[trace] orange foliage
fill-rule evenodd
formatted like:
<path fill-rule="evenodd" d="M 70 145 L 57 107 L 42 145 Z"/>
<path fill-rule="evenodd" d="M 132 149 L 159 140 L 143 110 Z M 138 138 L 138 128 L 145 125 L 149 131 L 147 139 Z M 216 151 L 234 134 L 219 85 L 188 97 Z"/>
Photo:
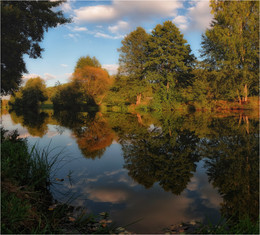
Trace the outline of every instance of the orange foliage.
<path fill-rule="evenodd" d="M 96 151 L 97 153 L 101 150 L 104 150 L 106 147 L 111 145 L 113 140 L 114 140 L 115 136 L 114 132 L 113 132 L 104 119 L 102 120 L 99 119 L 92 122 L 88 129 L 83 133 L 79 136 L 76 136 L 78 145 L 81 150 L 88 155 L 93 155 Z M 96 156 L 91 156 L 94 157 Z"/>
<path fill-rule="evenodd" d="M 83 89 L 85 93 L 93 97 L 94 98 L 103 94 L 108 90 L 111 83 L 109 76 L 109 75 L 106 71 L 101 68 L 99 68 L 88 66 L 84 66 L 86 67 L 76 69 L 72 77 L 72 82 L 76 83 L 78 85 Z"/>

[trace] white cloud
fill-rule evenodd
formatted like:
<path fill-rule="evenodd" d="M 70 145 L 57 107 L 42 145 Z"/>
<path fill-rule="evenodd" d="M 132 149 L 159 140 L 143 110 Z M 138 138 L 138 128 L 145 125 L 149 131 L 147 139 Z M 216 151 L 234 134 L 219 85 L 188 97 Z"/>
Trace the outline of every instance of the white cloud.
<path fill-rule="evenodd" d="M 113 39 L 119 39 L 124 37 L 124 35 L 113 36 L 111 35 L 99 32 L 96 32 L 94 36 L 98 38 L 102 38 Z"/>
<path fill-rule="evenodd" d="M 61 10 L 65 12 L 70 12 L 72 10 L 72 6 L 71 8 L 70 2 L 66 2 L 61 5 Z"/>
<path fill-rule="evenodd" d="M 115 9 L 111 6 L 99 5 L 96 6 L 84 7 L 74 10 L 76 17 L 75 16 L 76 21 L 81 22 L 99 22 L 111 20 L 117 17 L 117 13 Z"/>
<path fill-rule="evenodd" d="M 173 23 L 174 23 L 182 30 L 186 30 L 188 26 L 188 18 L 185 16 L 180 15 L 178 16 L 173 19 Z"/>
<path fill-rule="evenodd" d="M 73 31 L 78 31 L 79 32 L 83 31 L 87 31 L 87 28 L 85 27 L 81 27 L 75 26 L 77 27 L 73 28 Z"/>
<path fill-rule="evenodd" d="M 175 17 L 172 21 L 174 23 L 183 31 L 200 31 L 204 32 L 206 28 L 210 26 L 210 23 L 213 17 L 210 13 L 211 10 L 209 4 L 209 0 L 199 1 L 195 0 L 191 2 L 192 7 L 191 7 L 187 9 L 188 11 L 186 15 L 180 15 Z"/>
<path fill-rule="evenodd" d="M 77 33 L 70 33 L 68 34 L 64 37 L 69 38 L 70 38 L 74 40 L 76 42 L 79 40 L 77 39 L 81 36 Z"/>
<path fill-rule="evenodd" d="M 26 82 L 28 80 L 32 78 L 40 77 L 40 75 L 36 74 L 26 74 L 22 76 L 22 80 Z"/>
<path fill-rule="evenodd" d="M 123 31 L 124 32 L 128 31 L 130 27 L 128 22 L 124 21 L 119 21 L 116 25 L 112 26 L 109 26 L 108 29 L 111 33 L 118 33 Z"/>
<path fill-rule="evenodd" d="M 68 67 L 68 65 L 66 64 L 60 64 L 61 67 Z"/>
<path fill-rule="evenodd" d="M 44 73 L 44 77 L 42 79 L 46 81 L 48 80 L 52 80 L 56 78 L 56 76 L 48 73 Z"/>
<path fill-rule="evenodd" d="M 37 74 L 26 74 L 22 76 L 22 78 L 23 82 L 27 82 L 28 80 L 32 78 L 36 78 L 39 77 L 45 81 L 56 79 L 56 76 L 48 73 L 44 73 L 44 74 L 45 75 L 41 76 Z"/>
<path fill-rule="evenodd" d="M 211 9 L 209 5 L 209 0 L 205 1 L 198 1 L 194 7 L 189 8 L 188 17 L 190 18 L 191 22 L 189 26 L 190 29 L 197 30 L 205 31 L 206 28 L 210 26 L 210 23 L 213 17 L 210 13 Z"/>
<path fill-rule="evenodd" d="M 108 71 L 110 75 L 114 75 L 118 73 L 117 72 L 119 65 L 117 64 L 105 64 L 101 66 Z"/>
<path fill-rule="evenodd" d="M 75 17 L 75 21 L 79 23 L 85 23 L 83 22 L 93 23 L 102 22 L 106 23 L 111 22 L 116 22 L 124 17 L 128 19 L 132 22 L 136 22 L 142 20 L 148 20 L 155 17 L 159 16 L 164 17 L 175 16 L 177 13 L 177 9 L 183 7 L 183 3 L 180 1 L 171 0 L 163 1 L 126 1 L 114 0 L 111 5 L 101 5 L 84 7 L 74 10 Z"/>

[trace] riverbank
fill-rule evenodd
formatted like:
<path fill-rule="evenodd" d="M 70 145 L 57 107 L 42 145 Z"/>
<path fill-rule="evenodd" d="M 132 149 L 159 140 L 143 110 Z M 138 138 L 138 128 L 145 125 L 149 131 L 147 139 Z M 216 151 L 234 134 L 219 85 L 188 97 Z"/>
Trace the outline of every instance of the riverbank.
<path fill-rule="evenodd" d="M 50 185 L 55 181 L 64 181 L 61 179 L 52 179 L 50 175 L 54 176 L 54 166 L 60 159 L 60 154 L 57 154 L 50 159 L 48 147 L 43 150 L 39 150 L 34 146 L 30 151 L 25 139 L 19 138 L 17 131 L 8 134 L 6 130 L 1 129 L 1 234 L 22 234 L 27 233 L 31 234 L 64 233 L 116 233 L 125 232 L 124 228 L 116 227 L 108 217 L 108 213 L 101 213 L 98 215 L 86 214 L 83 209 L 75 216 L 75 208 L 63 203 L 58 203 L 52 196 L 50 192 Z"/>
<path fill-rule="evenodd" d="M 170 107 L 164 108 L 163 105 L 159 106 L 156 106 L 144 99 L 139 105 L 132 104 L 128 105 L 114 105 L 116 104 L 111 105 L 107 103 L 101 104 L 101 111 L 108 111 L 106 110 L 117 112 L 126 112 L 141 111 L 148 112 L 152 111 L 159 112 L 163 111 L 164 112 L 174 111 L 191 112 L 199 111 L 208 112 L 229 112 L 252 111 L 259 111 L 260 102 L 258 96 L 248 97 L 247 102 L 242 102 L 240 103 L 236 101 L 216 100 L 207 100 L 203 103 L 195 101 L 191 102 L 183 103 L 175 103 Z"/>

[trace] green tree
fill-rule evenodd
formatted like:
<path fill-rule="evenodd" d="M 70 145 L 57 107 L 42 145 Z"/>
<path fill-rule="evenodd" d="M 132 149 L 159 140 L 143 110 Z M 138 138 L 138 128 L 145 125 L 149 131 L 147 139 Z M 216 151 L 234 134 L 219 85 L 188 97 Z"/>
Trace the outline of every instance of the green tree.
<path fill-rule="evenodd" d="M 207 29 L 202 42 L 202 55 L 205 59 L 205 62 L 211 65 L 211 69 L 218 71 L 217 81 L 216 85 L 223 98 L 231 98 L 238 97 L 239 102 L 241 103 L 241 95 L 244 97 L 244 101 L 247 101 L 248 91 L 249 88 L 249 94 L 258 94 L 259 62 L 259 1 L 217 1 L 211 0 L 212 13 L 214 14 L 214 18 L 211 24 L 211 28 Z"/>
<path fill-rule="evenodd" d="M 119 79 L 124 79 L 127 75 L 127 86 L 122 89 L 128 94 L 128 98 L 132 101 L 132 96 L 136 97 L 136 104 L 140 104 L 142 96 L 142 92 L 145 90 L 146 84 L 144 80 L 145 76 L 144 70 L 147 57 L 146 53 L 147 49 L 147 43 L 149 35 L 146 32 L 142 27 L 137 27 L 137 29 L 133 31 L 125 37 L 122 41 L 122 47 L 118 49 L 119 54 L 119 70 L 118 68 Z"/>
<path fill-rule="evenodd" d="M 52 103 L 53 101 L 53 106 L 55 110 L 75 110 L 79 111 L 85 108 L 89 103 L 93 103 L 92 101 L 93 99 L 86 94 L 83 93 L 76 84 L 70 83 L 66 83 L 68 84 L 64 84 L 56 86 L 55 92 L 51 99 Z"/>
<path fill-rule="evenodd" d="M 16 93 L 11 97 L 10 102 L 14 109 L 16 108 L 21 109 L 27 109 L 36 110 L 41 106 L 39 105 L 48 99 L 48 97 L 46 91 L 46 86 L 44 80 L 39 77 L 35 78 L 33 78 L 28 80 L 25 85 L 24 87 L 23 87 Z"/>
<path fill-rule="evenodd" d="M 151 36 L 148 41 L 148 56 L 146 66 L 147 75 L 147 79 L 155 83 L 159 84 L 160 88 L 160 92 L 166 95 L 165 99 L 168 100 L 174 99 L 174 95 L 170 93 L 175 90 L 174 89 L 191 85 L 192 79 L 191 73 L 194 63 L 194 57 L 189 46 L 177 27 L 170 21 L 166 21 L 163 25 L 158 24 L 154 29 Z"/>
<path fill-rule="evenodd" d="M 1 92 L 6 93 L 17 90 L 21 82 L 22 74 L 27 72 L 23 56 L 26 54 L 33 58 L 40 57 L 43 50 L 39 44 L 43 39 L 44 32 L 49 28 L 56 27 L 59 23 L 60 25 L 71 21 L 64 17 L 62 11 L 53 11 L 53 8 L 58 6 L 64 1 L 1 1 L 1 83 Z"/>
<path fill-rule="evenodd" d="M 77 69 L 84 68 L 86 66 L 96 67 L 97 68 L 101 68 L 101 65 L 99 61 L 94 57 L 91 58 L 90 56 L 85 56 L 87 57 L 80 57 L 77 62 L 74 70 L 75 72 Z"/>

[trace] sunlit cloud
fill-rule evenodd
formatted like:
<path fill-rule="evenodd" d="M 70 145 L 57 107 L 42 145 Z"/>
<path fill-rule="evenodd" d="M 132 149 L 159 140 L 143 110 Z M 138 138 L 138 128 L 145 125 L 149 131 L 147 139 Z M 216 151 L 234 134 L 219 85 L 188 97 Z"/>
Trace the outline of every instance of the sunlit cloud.
<path fill-rule="evenodd" d="M 111 6 L 101 5 L 96 5 L 98 6 L 94 6 L 82 7 L 78 9 L 74 10 L 75 15 L 75 21 L 80 23 L 83 22 L 101 22 L 111 20 L 116 18 L 118 13 L 117 12 L 115 8 Z"/>
<path fill-rule="evenodd" d="M 114 0 L 111 5 L 100 5 L 83 7 L 74 10 L 75 18 L 75 22 L 80 23 L 96 23 L 100 22 L 104 23 L 115 22 L 123 18 L 127 18 L 131 22 L 137 21 L 144 20 L 144 21 L 149 20 L 155 17 L 167 17 L 171 16 L 172 17 L 176 15 L 178 9 L 183 7 L 183 3 L 180 1 L 171 0 L 165 1 L 126 1 Z"/>
<path fill-rule="evenodd" d="M 98 202 L 109 202 L 114 204 L 124 202 L 128 197 L 127 192 L 124 191 L 119 189 L 88 189 L 87 191 L 88 195 L 89 193 L 88 198 L 91 200 Z"/>

